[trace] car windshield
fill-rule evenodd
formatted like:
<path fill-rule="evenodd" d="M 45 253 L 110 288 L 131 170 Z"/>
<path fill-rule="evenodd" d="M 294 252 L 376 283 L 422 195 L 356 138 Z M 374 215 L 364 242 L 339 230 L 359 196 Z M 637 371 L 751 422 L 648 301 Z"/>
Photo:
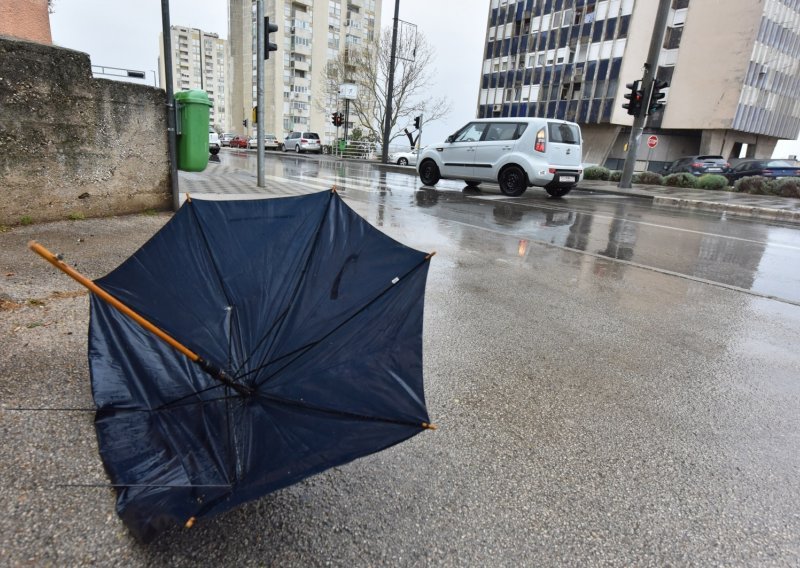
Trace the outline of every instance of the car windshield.
<path fill-rule="evenodd" d="M 772 160 L 766 163 L 765 167 L 778 168 L 793 168 L 798 166 L 786 160 Z"/>
<path fill-rule="evenodd" d="M 548 125 L 550 142 L 570 144 L 576 145 L 580 143 L 580 135 L 577 127 L 571 124 L 550 122 Z"/>

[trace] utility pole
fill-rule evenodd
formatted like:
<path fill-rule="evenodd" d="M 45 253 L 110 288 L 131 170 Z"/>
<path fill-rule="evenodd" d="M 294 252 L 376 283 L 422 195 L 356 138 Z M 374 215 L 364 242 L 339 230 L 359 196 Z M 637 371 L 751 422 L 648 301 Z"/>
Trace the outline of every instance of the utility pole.
<path fill-rule="evenodd" d="M 179 185 L 177 167 L 176 115 L 176 108 L 173 88 L 171 38 L 169 7 L 169 0 L 161 0 L 163 46 L 164 52 L 165 78 L 165 85 L 167 105 L 167 124 L 169 167 L 173 209 L 178 210 L 180 206 L 179 193 Z"/>
<path fill-rule="evenodd" d="M 257 55 L 256 59 L 257 101 L 257 126 L 257 187 L 265 187 L 265 167 L 264 144 L 264 118 L 265 114 L 264 97 L 264 76 L 265 66 L 264 62 L 265 50 L 265 31 L 264 8 L 264 0 L 257 0 Z"/>
<path fill-rule="evenodd" d="M 628 151 L 618 187 L 623 188 L 630 188 L 638 150 L 648 112 L 648 107 L 652 91 L 654 78 L 657 71 L 658 61 L 662 47 L 671 4 L 671 0 L 659 0 L 659 4 L 646 63 L 644 65 L 644 74 L 640 84 L 643 92 L 643 102 L 641 110 L 635 115 L 628 145 Z"/>
<path fill-rule="evenodd" d="M 399 9 L 399 0 L 395 0 L 395 5 L 393 23 L 391 51 L 389 67 L 389 73 L 386 99 L 386 113 L 383 134 L 383 145 L 382 149 L 381 162 L 385 164 L 388 162 L 388 146 L 391 130 L 392 101 L 394 85 L 394 77 L 396 54 L 398 25 Z"/>

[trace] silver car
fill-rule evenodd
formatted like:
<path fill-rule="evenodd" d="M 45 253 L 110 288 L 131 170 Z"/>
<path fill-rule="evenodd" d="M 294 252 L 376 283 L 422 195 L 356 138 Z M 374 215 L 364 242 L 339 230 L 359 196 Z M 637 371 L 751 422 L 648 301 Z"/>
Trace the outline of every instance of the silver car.
<path fill-rule="evenodd" d="M 306 152 L 322 153 L 322 148 L 320 139 L 318 134 L 313 132 L 291 132 L 284 141 L 283 151 L 293 151 L 297 153 Z"/>

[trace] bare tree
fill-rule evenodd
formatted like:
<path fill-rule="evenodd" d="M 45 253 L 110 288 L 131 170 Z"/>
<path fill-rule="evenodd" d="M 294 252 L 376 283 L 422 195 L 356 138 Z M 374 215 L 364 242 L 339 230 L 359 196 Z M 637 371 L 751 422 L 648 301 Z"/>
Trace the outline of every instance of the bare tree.
<path fill-rule="evenodd" d="M 392 104 L 391 129 L 389 140 L 383 140 L 383 127 L 385 118 L 389 68 L 391 56 L 391 28 L 386 28 L 379 41 L 361 46 L 350 45 L 337 59 L 328 62 L 326 77 L 327 83 L 323 100 L 317 102 L 319 107 L 326 111 L 330 110 L 330 103 L 337 97 L 341 83 L 352 83 L 358 86 L 358 98 L 350 101 L 349 109 L 351 122 L 362 129 L 366 139 L 384 144 L 404 135 L 403 128 L 413 122 L 413 117 L 422 114 L 424 125 L 446 116 L 450 110 L 450 102 L 445 98 L 432 99 L 427 95 L 432 82 L 432 65 L 435 53 L 420 32 L 407 36 L 407 40 L 398 44 L 395 68 Z"/>

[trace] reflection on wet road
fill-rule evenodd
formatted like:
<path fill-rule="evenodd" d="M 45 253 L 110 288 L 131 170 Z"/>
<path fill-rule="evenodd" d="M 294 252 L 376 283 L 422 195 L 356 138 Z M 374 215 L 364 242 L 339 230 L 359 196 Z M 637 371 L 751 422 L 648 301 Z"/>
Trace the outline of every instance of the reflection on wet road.
<path fill-rule="evenodd" d="M 576 191 L 561 200 L 550 199 L 543 190 L 531 188 L 520 198 L 509 198 L 502 195 L 496 185 L 484 184 L 478 189 L 468 189 L 458 182 L 442 181 L 435 188 L 423 187 L 411 168 L 408 173 L 381 170 L 372 166 L 311 157 L 267 157 L 267 184 L 291 181 L 312 189 L 323 190 L 335 186 L 346 199 L 380 207 L 382 217 L 388 208 L 413 209 L 451 225 L 458 224 L 513 237 L 517 242 L 510 254 L 528 254 L 528 243 L 534 242 L 576 251 L 598 258 L 742 290 L 800 305 L 800 230 L 790 225 L 730 218 L 723 214 L 680 211 L 655 207 L 649 200 Z M 254 172 L 255 162 L 252 158 L 224 154 L 223 165 Z M 448 232 L 439 227 L 437 239 Z M 420 222 L 420 231 L 428 225 Z"/>

